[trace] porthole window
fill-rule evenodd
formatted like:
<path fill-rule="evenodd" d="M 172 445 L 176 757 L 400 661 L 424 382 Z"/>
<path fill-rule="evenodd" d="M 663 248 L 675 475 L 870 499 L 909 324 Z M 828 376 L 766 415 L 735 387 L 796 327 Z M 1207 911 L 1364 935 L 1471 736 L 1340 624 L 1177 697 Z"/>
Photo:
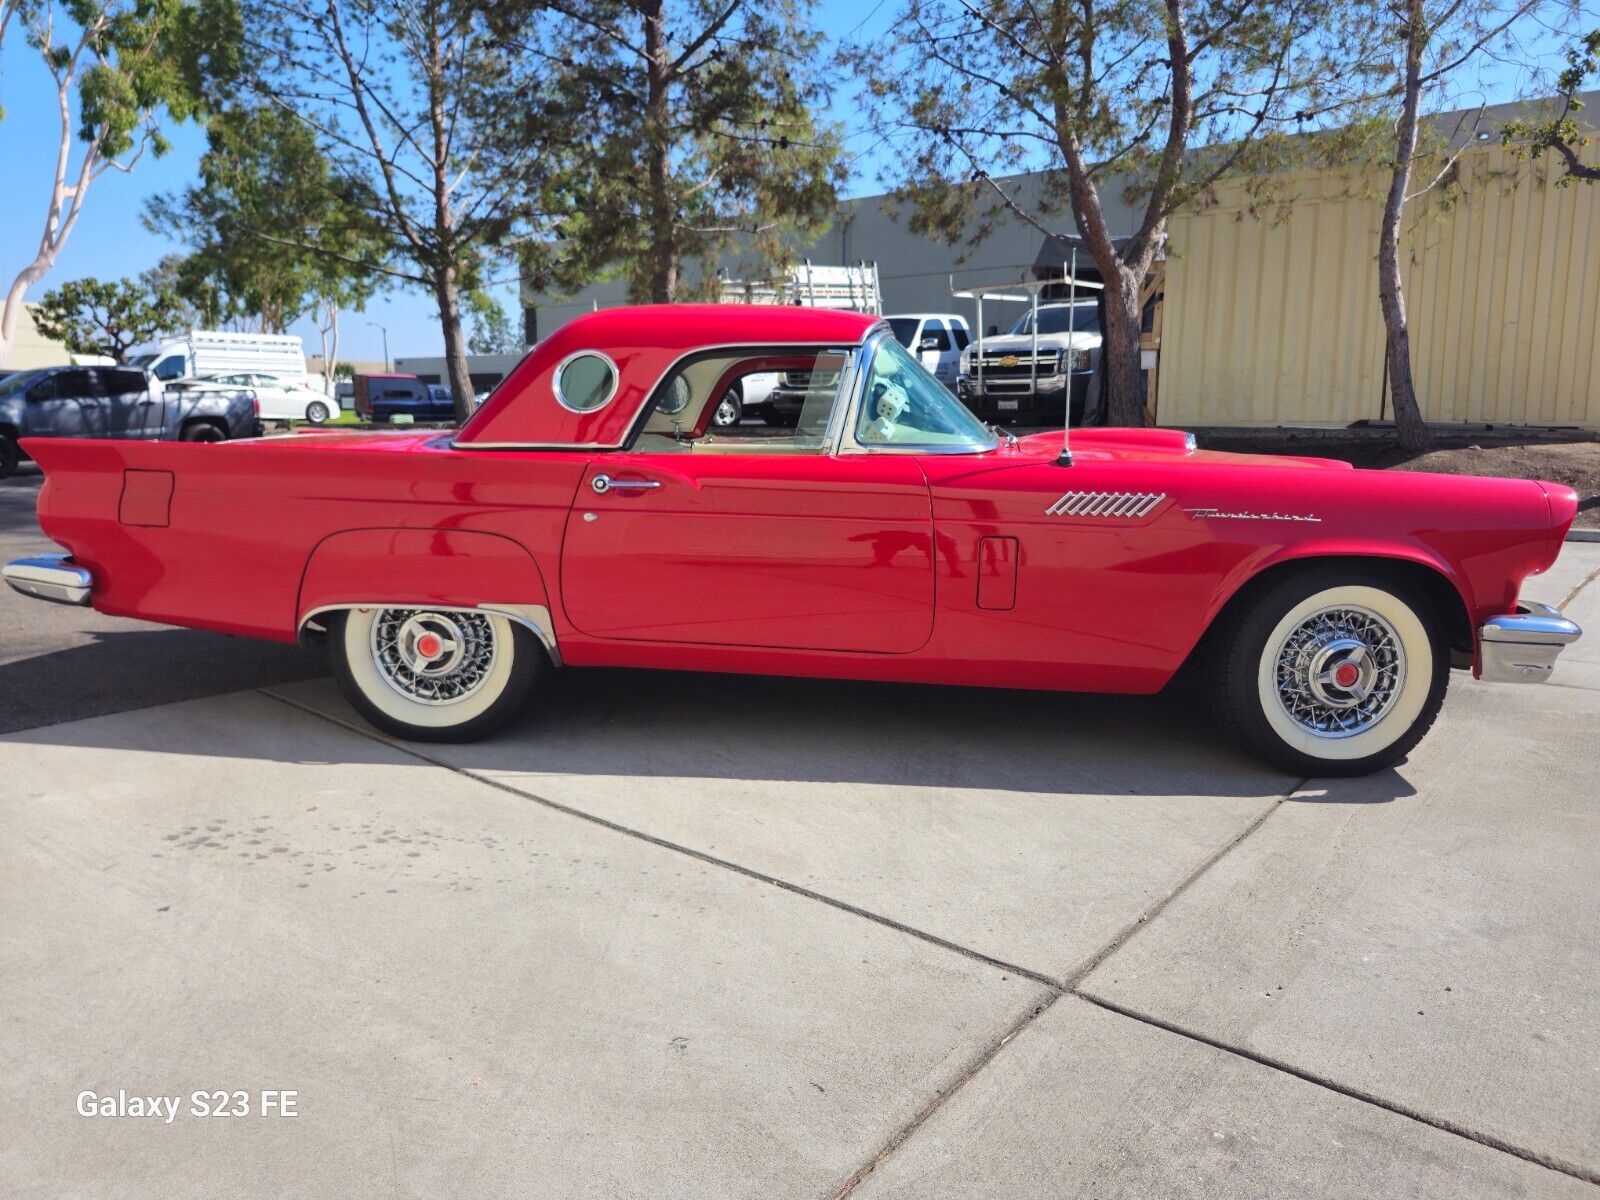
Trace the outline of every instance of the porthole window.
<path fill-rule="evenodd" d="M 568 357 L 557 369 L 555 383 L 555 396 L 561 405 L 574 412 L 588 413 L 598 410 L 612 399 L 618 387 L 618 377 L 616 365 L 605 355 L 591 351 L 583 351 Z"/>

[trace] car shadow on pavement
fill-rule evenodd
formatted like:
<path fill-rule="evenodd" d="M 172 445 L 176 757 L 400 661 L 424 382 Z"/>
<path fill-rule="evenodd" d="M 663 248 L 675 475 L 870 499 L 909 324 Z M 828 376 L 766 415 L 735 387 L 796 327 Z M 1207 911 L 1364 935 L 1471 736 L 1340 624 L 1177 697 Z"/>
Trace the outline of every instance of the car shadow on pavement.
<path fill-rule="evenodd" d="M 1281 794 L 1297 782 L 1252 759 L 1219 729 L 1203 689 L 1184 678 L 1157 696 L 1100 695 L 611 669 L 559 671 L 548 692 L 500 734 L 475 744 L 418 748 L 457 768 L 490 774 L 591 775 L 890 785 L 1068 794 L 1237 796 Z M 1383 785 L 1362 790 L 1358 803 L 1384 801 L 1414 794 L 1410 784 L 1392 770 Z M 1342 802 L 1349 791 L 1312 784 L 1295 795 L 1296 800 Z M 338 700 L 344 719 L 360 723 Z"/>
<path fill-rule="evenodd" d="M 147 707 L 327 675 L 326 655 L 298 647 L 185 629 L 154 628 L 129 622 L 128 631 L 82 630 L 73 635 L 88 640 L 13 661 L 0 661 L 0 734 Z M 7 642 L 0 638 L 0 658 L 6 657 Z"/>
<path fill-rule="evenodd" d="M 476 744 L 415 746 L 426 759 L 486 775 L 589 776 L 884 785 L 1054 794 L 1220 796 L 1272 796 L 1297 782 L 1254 761 L 1219 728 L 1204 689 L 1185 677 L 1158 696 L 1097 695 L 637 670 L 588 668 L 557 671 L 530 708 L 497 734 Z M 93 631 L 89 642 L 0 665 L 0 733 L 25 731 L 26 742 L 301 761 L 294 740 L 242 728 L 237 736 L 195 738 L 174 721 L 151 722 L 132 737 L 122 722 L 54 731 L 63 722 L 269 686 L 294 704 L 367 729 L 326 679 L 327 661 L 320 651 L 180 629 L 139 629 L 122 632 Z M 1392 770 L 1355 789 L 1309 785 L 1295 792 L 1295 801 L 1374 803 L 1411 795 L 1415 790 Z"/>

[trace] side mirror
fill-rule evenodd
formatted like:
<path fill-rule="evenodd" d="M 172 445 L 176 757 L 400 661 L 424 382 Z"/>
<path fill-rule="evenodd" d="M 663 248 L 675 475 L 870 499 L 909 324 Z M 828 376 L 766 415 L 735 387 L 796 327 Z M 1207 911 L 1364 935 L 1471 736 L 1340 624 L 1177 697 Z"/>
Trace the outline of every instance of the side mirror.
<path fill-rule="evenodd" d="M 938 340 L 934 337 L 930 336 L 922 339 L 920 345 L 920 349 L 924 351 L 939 349 Z"/>

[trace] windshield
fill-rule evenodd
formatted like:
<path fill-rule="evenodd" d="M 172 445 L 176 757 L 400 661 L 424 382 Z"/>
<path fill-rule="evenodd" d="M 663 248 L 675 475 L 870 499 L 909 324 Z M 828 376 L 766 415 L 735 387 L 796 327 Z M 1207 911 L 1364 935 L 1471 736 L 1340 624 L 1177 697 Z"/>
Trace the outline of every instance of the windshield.
<path fill-rule="evenodd" d="M 921 320 L 914 318 L 889 318 L 888 322 L 893 336 L 897 342 L 904 347 L 910 348 L 915 337 Z"/>
<path fill-rule="evenodd" d="M 29 385 L 41 375 L 40 371 L 21 371 L 6 378 L 0 382 L 0 395 L 7 395 L 26 390 Z"/>
<path fill-rule="evenodd" d="M 1038 332 L 1042 334 L 1059 334 L 1069 332 L 1069 316 L 1071 330 L 1081 332 L 1099 332 L 1097 303 L 1090 301 L 1071 305 L 1059 305 L 1041 306 L 1038 311 L 1039 325 Z M 1029 335 L 1033 333 L 1031 312 L 1023 315 L 1008 332 L 1013 335 Z"/>
<path fill-rule="evenodd" d="M 159 352 L 154 352 L 133 356 L 127 360 L 127 365 L 139 367 L 148 367 L 157 357 Z"/>
<path fill-rule="evenodd" d="M 856 440 L 865 447 L 881 446 L 934 447 L 980 451 L 992 449 L 996 443 L 988 429 L 894 339 L 883 338 L 874 355 L 856 430 Z"/>

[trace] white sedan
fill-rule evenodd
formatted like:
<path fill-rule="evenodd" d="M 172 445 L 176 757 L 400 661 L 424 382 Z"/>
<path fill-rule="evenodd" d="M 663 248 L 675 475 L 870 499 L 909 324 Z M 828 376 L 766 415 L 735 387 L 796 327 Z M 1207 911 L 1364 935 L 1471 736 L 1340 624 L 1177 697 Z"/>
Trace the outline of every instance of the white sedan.
<path fill-rule="evenodd" d="M 249 371 L 206 376 L 202 382 L 251 389 L 259 402 L 259 416 L 265 420 L 306 420 L 314 424 L 323 424 L 339 412 L 338 403 L 328 395 L 303 383 L 274 376 Z"/>

